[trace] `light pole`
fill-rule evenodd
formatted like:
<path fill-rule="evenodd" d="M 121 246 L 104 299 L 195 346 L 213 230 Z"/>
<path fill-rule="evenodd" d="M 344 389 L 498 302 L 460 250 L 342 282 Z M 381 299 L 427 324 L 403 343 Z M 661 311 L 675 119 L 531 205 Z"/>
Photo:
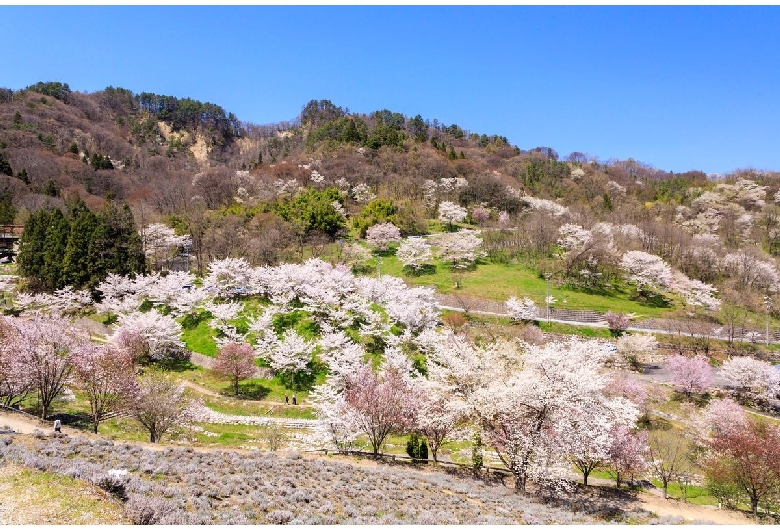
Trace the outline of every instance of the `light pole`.
<path fill-rule="evenodd" d="M 769 336 L 769 327 L 770 313 L 772 306 L 771 299 L 768 295 L 764 295 L 764 300 L 766 308 L 766 336 L 765 334 L 766 342 L 767 347 L 770 343 Z"/>
<path fill-rule="evenodd" d="M 546 315 L 547 323 L 550 324 L 550 295 L 549 282 L 551 275 L 549 272 L 545 273 L 546 285 Z"/>

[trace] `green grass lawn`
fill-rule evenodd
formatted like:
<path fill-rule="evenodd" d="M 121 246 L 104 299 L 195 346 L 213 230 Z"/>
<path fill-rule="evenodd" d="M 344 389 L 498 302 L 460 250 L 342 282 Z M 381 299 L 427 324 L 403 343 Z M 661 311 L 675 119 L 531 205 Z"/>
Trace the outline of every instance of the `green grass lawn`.
<path fill-rule="evenodd" d="M 517 264 L 479 263 L 474 270 L 465 272 L 460 275 L 461 288 L 456 290 L 452 272 L 449 268 L 437 261 L 435 274 L 412 277 L 404 275 L 402 263 L 394 255 L 382 256 L 381 273 L 404 278 L 410 285 L 430 286 L 445 294 L 459 293 L 465 296 L 503 302 L 511 296 L 531 298 L 538 306 L 544 306 L 547 290 L 547 282 L 532 270 Z M 619 293 L 613 296 L 605 296 L 575 291 L 550 283 L 550 295 L 557 299 L 553 307 L 561 309 L 587 309 L 602 312 L 610 311 L 624 313 L 635 313 L 637 318 L 648 317 L 657 317 L 669 312 L 669 308 L 652 307 L 629 299 L 628 293 Z"/>
<path fill-rule="evenodd" d="M 687 487 L 686 496 L 686 502 L 698 505 L 717 505 L 718 503 L 717 499 L 709 494 L 709 492 L 706 487 L 691 485 Z M 680 500 L 682 499 L 682 492 L 679 484 L 675 482 L 668 484 L 668 495 L 672 498 Z M 662 483 L 657 480 L 650 480 L 657 488 L 662 489 Z"/>
<path fill-rule="evenodd" d="M 182 337 L 187 349 L 205 355 L 212 357 L 216 357 L 218 349 L 214 336 L 215 331 L 209 326 L 208 320 L 201 320 L 196 326 L 188 329 L 183 329 Z"/>
<path fill-rule="evenodd" d="M 184 380 L 192 382 L 218 394 L 219 397 L 199 395 L 207 406 L 218 412 L 236 415 L 262 415 L 278 417 L 313 419 L 314 415 L 313 409 L 308 405 L 308 392 L 294 392 L 285 388 L 277 378 L 269 379 L 250 379 L 242 380 L 239 384 L 239 397 L 234 396 L 231 384 L 215 377 L 209 370 L 198 367 L 196 368 L 177 372 L 176 376 Z M 299 406 L 286 405 L 284 399 L 285 395 L 291 397 L 296 394 Z"/>
<path fill-rule="evenodd" d="M 112 499 L 86 481 L 72 478 L 64 475 L 30 469 L 16 468 L 4 474 L 0 480 L 0 493 L 8 503 L 8 508 L 14 507 L 24 513 L 16 514 L 18 523 L 29 524 L 67 524 L 78 525 L 124 524 L 128 522 L 124 517 L 122 503 Z"/>

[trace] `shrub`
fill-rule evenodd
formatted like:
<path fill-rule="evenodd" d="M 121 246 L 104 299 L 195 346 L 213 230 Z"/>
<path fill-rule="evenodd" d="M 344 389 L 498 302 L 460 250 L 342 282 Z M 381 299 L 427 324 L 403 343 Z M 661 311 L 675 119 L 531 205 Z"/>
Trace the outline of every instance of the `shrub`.
<path fill-rule="evenodd" d="M 284 524 L 289 522 L 293 519 L 293 515 L 290 511 L 284 510 L 273 510 L 267 514 L 266 519 L 271 524 Z"/>
<path fill-rule="evenodd" d="M 426 441 L 423 438 L 422 441 L 417 433 L 412 433 L 409 440 L 407 441 L 406 450 L 407 454 L 413 459 L 428 460 L 428 449 Z"/>
<path fill-rule="evenodd" d="M 176 510 L 175 504 L 169 501 L 159 499 L 140 495 L 131 495 L 125 505 L 124 512 L 126 517 L 132 521 L 135 525 L 142 525 L 159 524 Z"/>

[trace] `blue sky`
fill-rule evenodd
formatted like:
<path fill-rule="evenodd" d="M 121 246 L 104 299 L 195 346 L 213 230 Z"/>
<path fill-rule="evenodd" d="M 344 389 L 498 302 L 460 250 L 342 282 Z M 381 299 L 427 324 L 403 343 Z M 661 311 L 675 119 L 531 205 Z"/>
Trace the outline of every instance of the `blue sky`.
<path fill-rule="evenodd" d="M 385 109 L 459 125 L 473 132 L 503 135 L 522 149 L 548 145 L 564 156 L 573 151 L 587 152 L 604 160 L 633 158 L 663 170 L 723 173 L 739 168 L 780 169 L 778 130 L 780 114 L 780 7 L 502 6 L 486 7 L 408 6 L 85 6 L 0 6 L 0 50 L 4 50 L 0 86 L 18 89 L 42 80 L 67 82 L 73 90 L 93 92 L 110 85 L 217 103 L 243 120 L 260 124 L 293 119 L 310 99 L 328 99 L 355 112 Z"/>

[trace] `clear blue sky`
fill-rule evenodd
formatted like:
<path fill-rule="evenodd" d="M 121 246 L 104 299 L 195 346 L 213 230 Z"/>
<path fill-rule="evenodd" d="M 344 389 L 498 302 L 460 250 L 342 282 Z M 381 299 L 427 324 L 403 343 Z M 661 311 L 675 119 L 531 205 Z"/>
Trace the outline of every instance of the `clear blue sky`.
<path fill-rule="evenodd" d="M 606 159 L 631 157 L 661 169 L 679 172 L 696 169 L 711 173 L 747 168 L 780 170 L 779 128 L 780 119 L 780 7 L 551 7 L 279 6 L 190 7 L 182 6 L 0 6 L 0 86 L 18 89 L 39 81 L 62 81 L 76 91 L 95 92 L 109 85 L 217 103 L 243 120 L 260 124 L 293 119 L 310 99 L 328 99 L 355 112 L 385 109 L 457 125 L 474 132 L 503 135 L 522 149 L 550 145 L 563 156 L 578 150 Z"/>

